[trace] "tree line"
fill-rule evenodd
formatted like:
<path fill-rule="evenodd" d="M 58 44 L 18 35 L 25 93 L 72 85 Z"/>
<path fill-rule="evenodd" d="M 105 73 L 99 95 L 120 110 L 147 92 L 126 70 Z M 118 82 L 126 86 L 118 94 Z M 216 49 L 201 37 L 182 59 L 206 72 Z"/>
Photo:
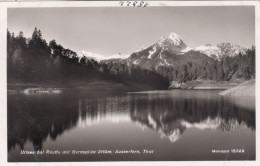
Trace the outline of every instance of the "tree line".
<path fill-rule="evenodd" d="M 96 81 L 108 81 L 131 85 L 131 83 L 144 84 L 156 89 L 167 89 L 169 81 L 167 78 L 156 72 L 144 69 L 140 67 L 125 63 L 116 63 L 112 62 L 106 63 L 99 63 L 95 60 L 84 57 L 78 57 L 76 52 L 65 48 L 54 40 L 51 40 L 48 44 L 42 36 L 42 33 L 39 29 L 35 28 L 30 38 L 24 37 L 22 30 L 16 37 L 14 33 L 10 33 L 7 29 L 7 65 L 8 83 L 15 83 L 19 82 L 24 83 L 56 83 L 65 85 L 68 84 L 73 84 L 73 82 L 79 82 L 86 83 Z"/>
<path fill-rule="evenodd" d="M 255 46 L 247 50 L 245 56 L 240 53 L 236 56 L 223 56 L 219 61 L 212 58 L 202 58 L 202 60 L 192 61 L 185 61 L 185 63 L 176 64 L 172 66 L 160 66 L 155 69 L 145 69 L 141 66 L 124 61 L 112 62 L 114 61 L 97 63 L 95 60 L 77 56 L 77 53 L 69 49 L 65 48 L 54 40 L 51 40 L 48 44 L 42 36 L 42 33 L 39 29 L 35 28 L 30 38 L 25 38 L 22 31 L 16 36 L 8 31 L 7 32 L 7 65 L 8 83 L 20 82 L 25 83 L 30 83 L 34 82 L 47 83 L 52 82 L 66 84 L 77 81 L 87 82 L 105 80 L 130 85 L 131 83 L 144 84 L 157 89 L 167 89 L 171 81 L 183 82 L 200 79 L 204 79 L 218 81 L 228 81 L 234 79 L 244 79 L 246 80 L 255 78 Z"/>
<path fill-rule="evenodd" d="M 255 48 L 253 45 L 252 48 L 248 49 L 243 56 L 241 52 L 236 56 L 224 56 L 219 59 L 221 60 L 216 60 L 212 58 L 204 58 L 200 61 L 189 61 L 185 63 L 178 65 L 170 66 L 161 66 L 157 68 L 157 72 L 166 77 L 171 81 L 185 82 L 188 81 L 200 79 L 204 80 L 225 81 L 229 81 L 233 79 L 242 79 L 247 80 L 255 78 Z"/>

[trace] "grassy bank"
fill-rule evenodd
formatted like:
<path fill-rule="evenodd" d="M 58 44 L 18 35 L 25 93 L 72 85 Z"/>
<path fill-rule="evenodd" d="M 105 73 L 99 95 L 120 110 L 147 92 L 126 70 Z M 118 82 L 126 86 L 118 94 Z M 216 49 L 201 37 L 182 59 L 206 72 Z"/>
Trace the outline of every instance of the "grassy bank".
<path fill-rule="evenodd" d="M 193 81 L 187 81 L 186 83 L 182 83 L 177 85 L 171 85 L 173 86 L 168 89 L 200 89 L 222 89 L 224 90 L 229 89 L 236 86 L 242 82 L 244 80 L 223 81 L 219 82 L 218 82 L 210 80 L 195 80 Z"/>
<path fill-rule="evenodd" d="M 251 80 L 250 80 L 240 84 L 234 87 L 227 90 L 223 91 L 219 93 L 220 95 L 229 96 L 247 96 L 254 97 L 255 95 L 255 79 Z"/>

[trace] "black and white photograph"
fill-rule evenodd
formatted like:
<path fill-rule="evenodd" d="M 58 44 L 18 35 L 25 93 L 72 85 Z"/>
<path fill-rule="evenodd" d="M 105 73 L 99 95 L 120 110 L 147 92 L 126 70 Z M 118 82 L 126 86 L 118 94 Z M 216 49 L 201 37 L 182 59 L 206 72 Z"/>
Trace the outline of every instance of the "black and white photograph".
<path fill-rule="evenodd" d="M 41 7 L 7 7 L 6 43 L 7 97 L 7 162 L 63 162 L 120 161 L 256 161 L 256 87 L 256 11 L 254 5 L 246 5 L 188 6 L 172 6 L 162 5 L 154 6 L 152 2 L 142 1 L 113 1 L 114 6 L 73 6 L 59 7 L 55 6 Z"/>

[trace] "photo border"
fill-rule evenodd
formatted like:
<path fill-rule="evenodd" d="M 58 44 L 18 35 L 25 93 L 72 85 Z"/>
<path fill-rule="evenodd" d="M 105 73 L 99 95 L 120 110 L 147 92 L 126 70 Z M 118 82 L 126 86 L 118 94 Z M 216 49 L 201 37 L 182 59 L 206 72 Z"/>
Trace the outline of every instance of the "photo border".
<path fill-rule="evenodd" d="M 48 7 L 121 7 L 119 4 L 120 1 L 59 1 L 37 2 L 30 2 L 0 2 L 0 61 L 0 77 L 1 75 L 0 90 L 1 94 L 0 101 L 1 108 L 0 117 L 1 117 L 0 124 L 0 130 L 1 134 L 0 139 L 0 165 L 3 166 L 8 165 L 12 166 L 18 164 L 22 166 L 30 164 L 28 162 L 7 162 L 7 157 L 8 153 L 7 146 L 7 71 L 6 58 L 7 38 L 6 34 L 7 26 L 7 8 L 19 8 L 30 7 L 34 8 L 37 7 L 41 8 Z M 123 161 L 111 162 L 44 162 L 30 162 L 31 166 L 38 165 L 62 165 L 66 166 L 73 165 L 93 165 L 97 166 L 102 165 L 127 165 L 131 166 L 142 165 L 171 165 L 173 164 L 183 166 L 189 165 L 196 166 L 221 165 L 229 166 L 250 165 L 259 165 L 259 134 L 258 130 L 259 122 L 259 113 L 256 112 L 256 160 L 254 161 L 245 160 L 241 161 L 158 161 L 131 161 L 127 162 Z M 149 3 L 149 7 L 177 6 L 249 6 L 255 6 L 255 35 L 256 57 L 256 95 L 255 100 L 259 102 L 259 96 L 260 90 L 258 85 L 259 79 L 260 67 L 258 67 L 260 61 L 260 57 L 257 56 L 260 52 L 257 48 L 260 48 L 260 1 L 144 1 Z M 260 103 L 256 102 L 256 111 L 259 107 Z"/>

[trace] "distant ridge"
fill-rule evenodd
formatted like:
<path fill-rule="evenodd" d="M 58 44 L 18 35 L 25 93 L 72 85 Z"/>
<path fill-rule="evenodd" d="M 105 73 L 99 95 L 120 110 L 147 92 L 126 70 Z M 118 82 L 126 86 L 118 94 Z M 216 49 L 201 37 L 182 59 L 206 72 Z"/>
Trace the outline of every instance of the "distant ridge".
<path fill-rule="evenodd" d="M 240 46 L 235 44 L 222 42 L 216 45 L 207 44 L 199 46 L 194 48 L 188 47 L 178 34 L 171 32 L 168 37 L 163 36 L 159 38 L 159 40 L 154 44 L 148 47 L 141 46 L 139 50 L 129 55 L 122 54 L 120 53 L 108 56 L 97 54 L 82 50 L 78 55 L 80 57 L 84 57 L 95 60 L 99 62 L 106 61 L 111 61 L 116 60 L 118 63 L 118 60 L 125 61 L 132 64 L 137 65 L 143 66 L 143 67 L 148 69 L 152 68 L 156 68 L 160 66 L 173 66 L 177 63 L 181 63 L 188 60 L 197 61 L 202 58 L 205 58 L 205 55 L 210 58 L 212 58 L 219 61 L 222 57 L 228 56 L 232 56 L 230 57 L 237 56 L 240 52 L 243 56 L 246 52 L 247 48 Z"/>

